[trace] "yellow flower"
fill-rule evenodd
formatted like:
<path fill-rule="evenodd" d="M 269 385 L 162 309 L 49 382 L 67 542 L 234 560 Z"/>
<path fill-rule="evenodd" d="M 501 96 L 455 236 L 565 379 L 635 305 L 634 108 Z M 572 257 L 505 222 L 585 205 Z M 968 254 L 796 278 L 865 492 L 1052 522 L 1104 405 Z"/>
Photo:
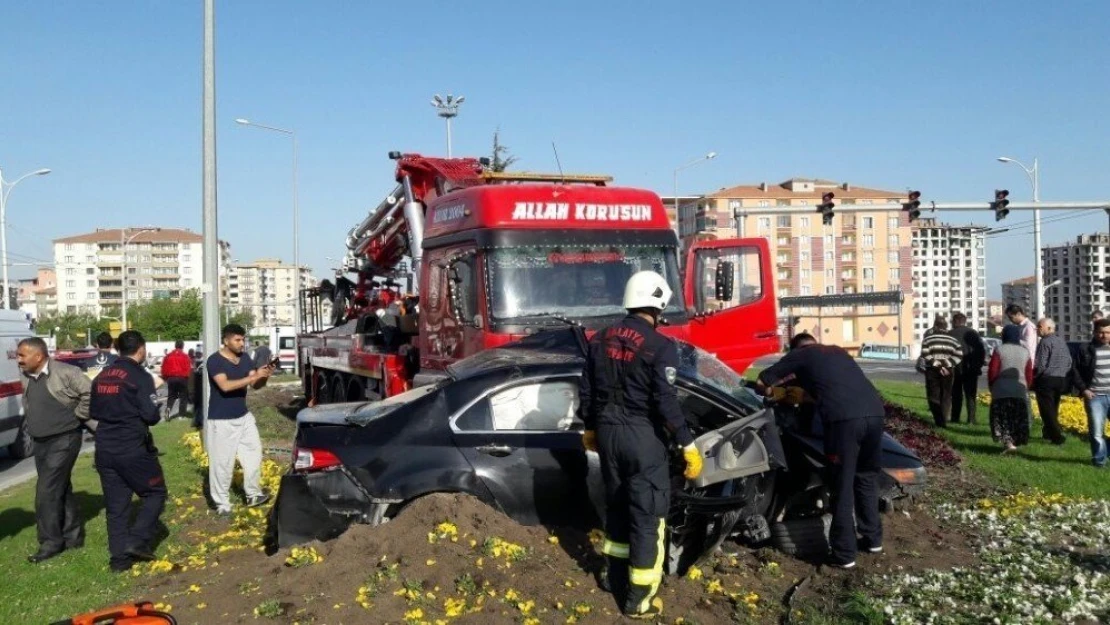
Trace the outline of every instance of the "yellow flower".
<path fill-rule="evenodd" d="M 428 559 L 427 561 L 426 559 L 426 565 L 429 566 L 433 566 L 436 564 L 436 560 L 432 559 Z"/>
<path fill-rule="evenodd" d="M 208 605 L 205 603 L 199 603 L 195 605 L 196 609 L 201 610 L 205 609 Z"/>
<path fill-rule="evenodd" d="M 547 539 L 549 543 L 555 545 L 559 544 L 559 538 L 553 535 L 548 537 L 548 539 Z"/>
<path fill-rule="evenodd" d="M 700 568 L 695 566 L 691 566 L 688 570 L 686 575 L 687 579 L 696 581 L 702 578 L 704 574 Z"/>
<path fill-rule="evenodd" d="M 201 591 L 201 587 L 195 584 L 188 586 L 187 592 L 190 593 L 197 593 Z"/>
<path fill-rule="evenodd" d="M 418 607 L 411 610 L 405 612 L 403 616 L 404 620 L 409 621 L 418 621 L 424 617 L 423 610 Z"/>
<path fill-rule="evenodd" d="M 719 579 L 714 579 L 709 581 L 706 585 L 706 592 L 713 594 L 723 594 L 724 592 L 723 587 Z"/>
<path fill-rule="evenodd" d="M 466 610 L 466 601 L 463 599 L 449 598 L 444 601 L 444 607 L 445 615 L 452 618 L 459 616 Z"/>

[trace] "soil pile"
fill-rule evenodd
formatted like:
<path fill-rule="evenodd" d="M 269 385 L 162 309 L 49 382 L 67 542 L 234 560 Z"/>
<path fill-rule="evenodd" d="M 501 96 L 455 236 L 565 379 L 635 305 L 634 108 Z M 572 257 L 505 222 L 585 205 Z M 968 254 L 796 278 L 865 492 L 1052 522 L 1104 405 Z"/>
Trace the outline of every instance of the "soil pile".
<path fill-rule="evenodd" d="M 598 539 L 578 530 L 524 527 L 472 497 L 458 495 L 434 495 L 417 501 L 381 527 L 355 526 L 333 542 L 309 544 L 268 557 L 257 551 L 230 551 L 220 557 L 218 565 L 201 570 L 178 571 L 152 579 L 151 596 L 171 606 L 180 623 L 389 623 L 404 624 L 491 623 L 520 624 L 633 622 L 621 617 L 613 599 L 597 587 L 594 575 L 600 563 L 592 542 Z M 831 572 L 768 549 L 750 550 L 731 543 L 682 578 L 666 578 L 660 594 L 665 604 L 661 623 L 780 623 L 788 594 L 802 610 L 819 610 L 824 596 L 869 574 L 949 566 L 967 560 L 966 538 L 944 531 L 923 512 L 887 514 L 887 554 L 862 557 L 856 573 Z"/>

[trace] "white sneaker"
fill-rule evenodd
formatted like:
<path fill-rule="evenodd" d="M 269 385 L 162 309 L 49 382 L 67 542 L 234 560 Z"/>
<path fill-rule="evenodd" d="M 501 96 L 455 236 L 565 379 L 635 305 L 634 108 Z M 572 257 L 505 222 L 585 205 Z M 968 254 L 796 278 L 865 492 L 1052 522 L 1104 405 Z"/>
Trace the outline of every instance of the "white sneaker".
<path fill-rule="evenodd" d="M 855 561 L 844 563 L 838 563 L 832 562 L 827 565 L 833 568 L 846 570 L 854 568 L 856 565 Z"/>

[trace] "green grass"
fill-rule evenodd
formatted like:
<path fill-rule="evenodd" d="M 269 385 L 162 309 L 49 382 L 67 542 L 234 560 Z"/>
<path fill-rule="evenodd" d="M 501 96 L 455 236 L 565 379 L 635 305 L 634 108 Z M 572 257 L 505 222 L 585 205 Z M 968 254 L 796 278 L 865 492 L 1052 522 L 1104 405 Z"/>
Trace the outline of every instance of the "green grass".
<path fill-rule="evenodd" d="M 119 603 L 139 600 L 145 597 L 135 595 L 138 582 L 129 575 L 116 575 L 109 572 L 105 515 L 99 477 L 92 465 L 92 454 L 84 454 L 79 458 L 73 473 L 73 483 L 85 521 L 86 539 L 84 548 L 64 553 L 44 563 L 31 565 L 25 558 L 38 548 L 34 514 L 34 481 L 0 492 L 0 563 L 0 623 L 46 623 Z M 153 427 L 157 446 L 165 454 L 160 457 L 171 499 L 199 483 L 196 467 L 188 460 L 187 449 L 177 441 L 191 428 L 184 419 Z M 176 528 L 169 524 L 167 512 L 163 516 L 173 537 Z"/>
<path fill-rule="evenodd" d="M 982 474 L 1004 487 L 1014 490 L 1038 489 L 1053 493 L 1057 492 L 1072 496 L 1104 498 L 1110 493 L 1108 469 L 1099 470 L 1091 467 L 1089 444 L 1076 435 L 1069 434 L 1066 444 L 1055 446 L 1041 439 L 1041 421 L 1032 422 L 1030 442 L 1013 454 L 1001 455 L 1002 446 L 991 439 L 988 423 L 990 409 L 980 404 L 976 414 L 980 425 L 950 424 L 947 429 L 939 431 L 964 458 L 964 466 Z M 924 384 L 888 381 L 874 381 L 875 385 L 889 401 L 900 404 L 916 412 L 926 422 L 932 422 L 925 396 Z"/>

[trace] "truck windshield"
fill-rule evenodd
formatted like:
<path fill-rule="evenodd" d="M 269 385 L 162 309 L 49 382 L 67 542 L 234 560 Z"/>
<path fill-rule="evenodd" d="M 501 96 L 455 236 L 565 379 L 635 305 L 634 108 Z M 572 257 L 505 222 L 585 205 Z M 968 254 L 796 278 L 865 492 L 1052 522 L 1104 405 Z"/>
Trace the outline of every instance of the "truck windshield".
<path fill-rule="evenodd" d="M 546 314 L 558 313 L 575 320 L 624 315 L 623 294 L 626 281 L 634 273 L 644 270 L 656 271 L 666 279 L 675 293 L 663 315 L 686 314 L 673 247 L 624 245 L 578 247 L 570 245 L 529 245 L 509 248 L 497 248 L 489 250 L 487 264 L 491 291 L 501 296 L 492 299 L 490 312 L 494 320 L 541 318 Z"/>

